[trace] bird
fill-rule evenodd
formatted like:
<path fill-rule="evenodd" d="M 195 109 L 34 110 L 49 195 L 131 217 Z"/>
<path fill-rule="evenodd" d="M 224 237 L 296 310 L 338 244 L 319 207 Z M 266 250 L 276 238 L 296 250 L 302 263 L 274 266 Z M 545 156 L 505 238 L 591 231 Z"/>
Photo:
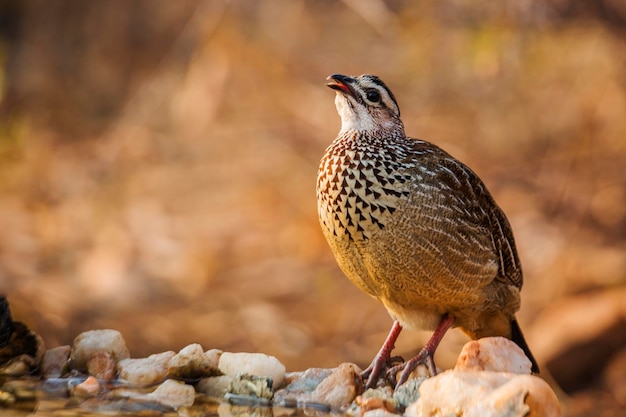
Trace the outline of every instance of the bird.
<path fill-rule="evenodd" d="M 319 221 L 324 235 L 340 268 L 356 287 L 381 302 L 393 319 L 391 330 L 371 364 L 361 375 L 368 389 L 384 377 L 397 387 L 403 384 L 418 365 L 424 364 L 433 377 L 437 372 L 433 357 L 439 343 L 449 328 L 458 327 L 472 339 L 494 336 L 506 337 L 516 343 L 530 360 L 532 373 L 539 374 L 539 367 L 527 344 L 515 315 L 519 309 L 523 275 L 510 223 L 478 175 L 470 168 L 436 145 L 424 140 L 407 137 L 394 94 L 378 76 L 367 74 L 356 76 L 333 74 L 327 78 L 327 86 L 336 91 L 335 104 L 341 119 L 341 128 L 336 138 L 327 148 L 320 162 L 316 186 Z M 400 365 L 393 366 L 391 353 L 402 328 L 433 330 L 432 336 L 416 356 Z"/>

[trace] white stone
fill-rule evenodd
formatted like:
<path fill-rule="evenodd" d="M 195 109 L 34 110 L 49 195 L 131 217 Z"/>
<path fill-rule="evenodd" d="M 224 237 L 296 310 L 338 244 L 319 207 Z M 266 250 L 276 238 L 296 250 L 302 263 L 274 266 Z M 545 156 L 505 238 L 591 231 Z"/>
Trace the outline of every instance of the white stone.
<path fill-rule="evenodd" d="M 233 377 L 227 375 L 218 376 L 203 378 L 196 385 L 196 390 L 201 393 L 203 393 L 211 397 L 220 398 L 225 395 L 230 384 L 233 379 Z"/>
<path fill-rule="evenodd" d="M 193 386 L 185 384 L 181 382 L 169 379 L 168 379 L 156 388 L 153 392 L 146 395 L 146 399 L 158 402 L 176 409 L 180 407 L 193 405 L 195 398 L 195 391 Z"/>
<path fill-rule="evenodd" d="M 216 376 L 221 374 L 218 368 L 219 358 L 221 351 L 217 350 L 204 353 L 201 345 L 197 344 L 191 344 L 182 349 L 169 361 L 168 368 L 168 377 L 176 379 L 194 379 L 212 376 Z"/>
<path fill-rule="evenodd" d="M 199 362 L 204 362 L 204 352 L 201 345 L 197 344 L 192 344 L 185 347 L 172 357 L 169 362 L 168 367 L 179 367 L 186 366 L 190 363 Z"/>
<path fill-rule="evenodd" d="M 97 352 L 105 352 L 110 354 L 115 361 L 119 361 L 130 357 L 126 344 L 120 332 L 108 329 L 98 330 L 87 331 L 80 334 L 75 338 L 70 358 L 72 368 L 78 370 L 85 371 L 87 362 L 91 356 Z"/>
<path fill-rule="evenodd" d="M 478 371 L 461 371 L 449 370 L 423 382 L 419 388 L 420 398 L 406 409 L 405 416 L 410 417 L 442 417 L 447 416 L 482 417 L 537 417 L 541 416 L 550 417 L 560 417 L 560 409 L 557 397 L 547 383 L 537 376 L 498 372 Z"/>
<path fill-rule="evenodd" d="M 520 374 L 531 374 L 531 362 L 525 355 L 522 349 L 512 341 L 506 338 L 500 337 L 488 337 L 477 340 L 473 340 L 465 344 L 458 358 L 455 370 L 459 371 L 466 370 L 480 370 L 498 372 L 508 372 Z"/>
<path fill-rule="evenodd" d="M 286 369 L 284 365 L 275 357 L 259 353 L 235 353 L 225 352 L 221 354 L 219 361 L 219 369 L 223 374 L 234 377 L 240 374 L 247 374 L 259 376 L 268 376 L 272 378 L 274 390 L 281 385 L 283 381 Z"/>
<path fill-rule="evenodd" d="M 119 375 L 119 379 L 133 386 L 147 386 L 156 384 L 164 381 L 167 376 L 169 362 L 176 353 L 172 351 L 168 351 L 162 353 L 150 355 L 149 357 L 137 359 L 125 359 L 118 362 L 117 366 Z"/>
<path fill-rule="evenodd" d="M 207 365 L 213 368 L 218 369 L 219 365 L 219 360 L 223 352 L 224 351 L 222 351 L 218 349 L 210 349 L 204 353 L 204 360 Z"/>

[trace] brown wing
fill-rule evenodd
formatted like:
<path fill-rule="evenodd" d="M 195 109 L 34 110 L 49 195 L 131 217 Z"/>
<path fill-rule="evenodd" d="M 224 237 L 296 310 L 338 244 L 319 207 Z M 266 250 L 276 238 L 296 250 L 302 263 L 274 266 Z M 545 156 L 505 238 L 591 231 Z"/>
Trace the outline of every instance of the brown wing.
<path fill-rule="evenodd" d="M 423 171 L 435 172 L 436 182 L 442 186 L 450 196 L 450 200 L 457 204 L 460 215 L 464 221 L 476 227 L 487 231 L 490 235 L 494 251 L 499 261 L 499 267 L 496 279 L 506 284 L 521 288 L 523 283 L 523 275 L 511 227 L 505 215 L 495 201 L 478 175 L 468 167 L 437 146 L 425 141 L 415 140 L 412 157 L 419 161 L 421 154 L 426 157 L 422 159 L 428 162 Z"/>

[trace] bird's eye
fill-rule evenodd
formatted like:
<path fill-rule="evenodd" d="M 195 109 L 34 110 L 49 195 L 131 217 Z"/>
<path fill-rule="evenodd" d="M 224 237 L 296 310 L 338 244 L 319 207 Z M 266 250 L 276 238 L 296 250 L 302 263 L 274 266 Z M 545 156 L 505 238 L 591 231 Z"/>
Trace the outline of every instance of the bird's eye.
<path fill-rule="evenodd" d="M 376 103 L 380 102 L 381 98 L 381 97 L 378 91 L 374 90 L 371 90 L 367 92 L 366 95 L 367 100 L 371 102 Z"/>

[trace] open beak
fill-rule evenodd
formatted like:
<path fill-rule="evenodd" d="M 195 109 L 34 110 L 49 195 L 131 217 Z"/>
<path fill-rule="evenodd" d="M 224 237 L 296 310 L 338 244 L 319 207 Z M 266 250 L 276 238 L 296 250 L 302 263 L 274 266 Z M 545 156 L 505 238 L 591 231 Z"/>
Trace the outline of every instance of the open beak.
<path fill-rule="evenodd" d="M 334 74 L 327 77 L 328 82 L 326 85 L 330 88 L 334 90 L 338 91 L 344 94 L 354 96 L 353 92 L 350 86 L 350 82 L 355 80 L 351 77 L 340 74 Z"/>

